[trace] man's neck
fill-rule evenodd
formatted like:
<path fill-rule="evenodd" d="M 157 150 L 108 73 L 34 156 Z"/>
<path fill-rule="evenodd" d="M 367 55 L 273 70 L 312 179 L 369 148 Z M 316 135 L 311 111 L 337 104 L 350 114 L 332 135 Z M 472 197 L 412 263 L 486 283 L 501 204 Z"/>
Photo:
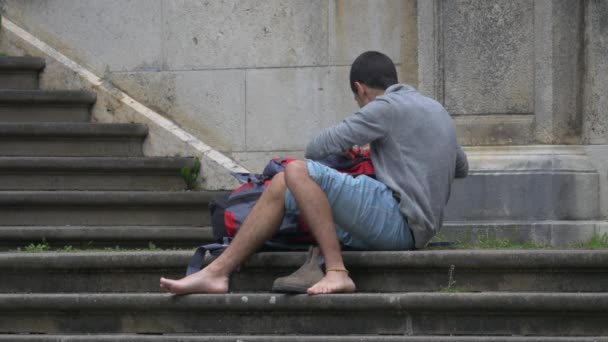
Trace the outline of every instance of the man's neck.
<path fill-rule="evenodd" d="M 385 90 L 373 88 L 369 88 L 369 92 L 372 98 L 373 99 L 377 98 L 376 97 L 384 95 L 385 91 Z"/>

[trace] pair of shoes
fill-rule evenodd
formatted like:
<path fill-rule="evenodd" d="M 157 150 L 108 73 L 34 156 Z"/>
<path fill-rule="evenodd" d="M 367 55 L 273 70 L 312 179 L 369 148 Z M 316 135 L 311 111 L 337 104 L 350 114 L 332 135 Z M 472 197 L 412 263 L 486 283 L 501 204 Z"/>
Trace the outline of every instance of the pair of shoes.
<path fill-rule="evenodd" d="M 287 293 L 306 293 L 308 288 L 320 281 L 324 277 L 324 273 L 319 265 L 320 251 L 318 247 L 311 246 L 308 251 L 307 259 L 301 267 L 293 273 L 288 276 L 278 278 L 274 281 L 272 289 L 273 292 Z"/>

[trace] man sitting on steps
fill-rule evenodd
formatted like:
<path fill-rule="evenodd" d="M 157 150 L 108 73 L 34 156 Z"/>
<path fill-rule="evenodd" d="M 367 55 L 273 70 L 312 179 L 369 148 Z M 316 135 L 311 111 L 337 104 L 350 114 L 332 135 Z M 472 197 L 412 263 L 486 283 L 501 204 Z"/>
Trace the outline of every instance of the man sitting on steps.
<path fill-rule="evenodd" d="M 323 278 L 307 290 L 307 294 L 348 293 L 356 290 L 343 262 L 340 244 L 363 250 L 408 250 L 425 247 L 427 243 L 441 228 L 444 208 L 449 198 L 453 178 L 466 177 L 468 170 L 467 158 L 457 141 L 453 122 L 446 110 L 436 101 L 422 95 L 410 86 L 398 83 L 396 69 L 389 57 L 378 52 L 370 51 L 362 54 L 354 61 L 350 71 L 350 85 L 360 110 L 337 125 L 321 132 L 306 147 L 306 159 L 320 159 L 330 154 L 343 152 L 356 145 L 361 146 L 369 144 L 377 180 L 364 176 L 354 177 L 341 173 L 311 160 L 293 162 L 287 165 L 285 172 L 276 175 L 247 218 L 229 247 L 207 267 L 180 280 L 160 279 L 160 288 L 175 294 L 228 292 L 229 275 L 268 240 L 276 234 L 285 212 L 299 213 L 304 219 L 316 240 L 325 259 L 326 270 Z"/>

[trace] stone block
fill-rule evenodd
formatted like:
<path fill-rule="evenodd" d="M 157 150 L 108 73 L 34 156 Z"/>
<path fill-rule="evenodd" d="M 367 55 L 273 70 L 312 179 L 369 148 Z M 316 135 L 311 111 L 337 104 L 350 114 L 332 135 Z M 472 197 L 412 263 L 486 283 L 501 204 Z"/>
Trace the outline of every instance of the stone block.
<path fill-rule="evenodd" d="M 509 114 L 507 115 L 460 115 L 453 118 L 456 129 L 458 139 L 461 145 L 473 146 L 512 145 L 517 145 L 533 143 L 533 131 L 534 115 L 517 115 Z"/>
<path fill-rule="evenodd" d="M 601 217 L 604 219 L 608 219 L 608 145 L 589 145 L 585 146 L 585 150 L 590 160 L 599 173 L 599 183 L 600 187 L 599 191 L 601 211 Z"/>
<path fill-rule="evenodd" d="M 403 20 L 408 14 L 406 4 L 400 0 L 378 0 L 374 1 L 360 0 L 334 0 L 329 2 L 329 60 L 331 65 L 350 65 L 357 56 L 366 50 L 376 50 L 385 53 L 396 63 L 401 62 L 401 40 L 404 28 Z"/>
<path fill-rule="evenodd" d="M 261 0 L 241 1 L 233 0 L 225 1 L 163 1 L 164 34 L 163 39 L 166 67 L 170 69 L 179 69 L 233 67 L 304 66 L 327 64 L 327 4 L 326 0 L 300 1 Z"/>
<path fill-rule="evenodd" d="M 585 62 L 586 70 L 583 83 L 584 89 L 583 114 L 584 112 L 583 131 L 583 140 L 588 143 L 593 144 L 608 144 L 608 96 L 605 91 L 608 87 L 608 52 L 608 2 L 601 0 L 594 0 L 585 2 L 586 6 L 585 49 Z"/>
<path fill-rule="evenodd" d="M 577 225 L 555 224 L 551 227 L 551 240 L 550 245 L 561 248 L 570 248 L 577 247 L 591 240 L 597 232 L 597 224 L 581 224 Z"/>
<path fill-rule="evenodd" d="M 120 88 L 136 99 L 165 114 L 179 125 L 194 135 L 217 149 L 222 150 L 245 149 L 245 70 L 208 70 L 206 71 L 171 72 L 153 72 L 111 73 L 111 80 Z"/>
<path fill-rule="evenodd" d="M 444 1 L 440 2 L 443 40 L 443 50 L 440 57 L 443 61 L 444 85 L 444 104 L 451 114 L 520 114 L 533 113 L 534 99 L 534 4 L 532 0 L 514 1 L 493 1 Z"/>
<path fill-rule="evenodd" d="M 561 221 L 543 220 L 493 220 L 489 221 L 462 221 L 446 222 L 440 233 L 431 242 L 454 242 L 464 246 L 479 246 L 483 241 L 498 242 L 505 241 L 509 244 L 524 244 L 532 242 L 536 244 L 551 246 L 557 248 L 573 248 L 587 242 L 595 235 L 601 235 L 608 232 L 608 225 L 605 221 L 587 220 L 565 220 Z"/>
<path fill-rule="evenodd" d="M 247 70 L 247 129 L 247 151 L 302 150 L 310 139 L 323 128 L 330 126 L 337 123 L 357 109 L 348 81 L 350 67 L 321 67 L 317 68 L 299 68 L 265 69 Z"/>
<path fill-rule="evenodd" d="M 582 126 L 580 84 L 583 73 L 582 29 L 583 23 L 582 2 L 575 0 L 552 1 L 548 0 L 539 0 L 534 2 L 535 12 L 534 18 L 535 26 L 534 66 L 535 88 L 534 110 L 536 119 L 535 136 L 537 142 L 547 144 L 580 144 L 580 135 Z"/>
<path fill-rule="evenodd" d="M 73 1 L 60 0 L 56 1 L 30 1 L 6 0 L 1 3 L 3 14 L 33 34 L 72 58 L 94 69 L 96 73 L 102 74 L 107 70 L 158 70 L 161 65 L 161 0 L 145 0 L 123 1 L 119 0 L 97 1 L 93 0 Z"/>
<path fill-rule="evenodd" d="M 554 147 L 532 146 L 533 147 L 471 148 L 467 150 L 469 161 L 469 176 L 454 183 L 452 194 L 445 213 L 446 220 L 459 221 L 490 220 L 594 220 L 600 217 L 599 190 L 599 175 L 581 147 Z"/>

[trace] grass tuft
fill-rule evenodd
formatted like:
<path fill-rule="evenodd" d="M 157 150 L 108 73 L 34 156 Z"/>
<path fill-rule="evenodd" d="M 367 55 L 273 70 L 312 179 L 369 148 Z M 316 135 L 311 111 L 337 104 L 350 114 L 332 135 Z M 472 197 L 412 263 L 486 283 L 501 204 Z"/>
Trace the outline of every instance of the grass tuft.
<path fill-rule="evenodd" d="M 588 249 L 608 249 L 608 233 L 606 233 L 599 235 L 600 234 L 595 234 L 589 241 L 577 244 L 574 246 L 575 248 Z"/>
<path fill-rule="evenodd" d="M 483 237 L 479 237 L 477 248 L 480 249 L 543 249 L 552 248 L 552 246 L 547 244 L 539 243 L 534 241 L 518 242 L 513 241 L 506 239 L 498 239 L 494 237 L 489 237 L 485 238 Z"/>
<path fill-rule="evenodd" d="M 46 252 L 50 250 L 50 246 L 48 242 L 47 243 L 45 239 L 43 239 L 41 243 L 37 244 L 31 243 L 23 248 L 25 252 L 33 253 L 37 253 Z"/>
<path fill-rule="evenodd" d="M 187 190 L 192 190 L 196 189 L 197 181 L 201 168 L 201 164 L 199 159 L 195 158 L 193 167 L 183 167 L 180 171 L 182 177 L 186 185 Z"/>

